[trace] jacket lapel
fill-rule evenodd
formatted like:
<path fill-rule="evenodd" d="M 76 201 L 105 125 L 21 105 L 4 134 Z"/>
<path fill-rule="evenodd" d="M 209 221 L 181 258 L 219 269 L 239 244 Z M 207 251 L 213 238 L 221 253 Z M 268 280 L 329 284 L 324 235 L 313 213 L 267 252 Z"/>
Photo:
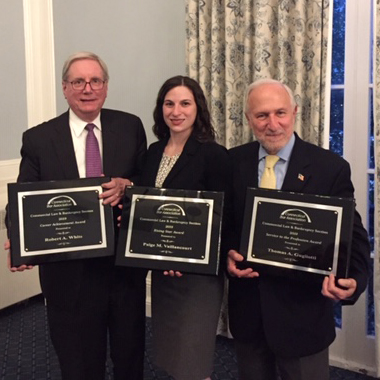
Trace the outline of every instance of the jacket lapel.
<path fill-rule="evenodd" d="M 52 142 L 57 153 L 65 179 L 79 178 L 79 174 L 76 160 L 72 138 L 69 123 L 69 112 L 67 111 L 58 118 L 56 125 L 52 128 L 55 128 L 55 133 L 53 133 Z"/>
<path fill-rule="evenodd" d="M 258 157 L 259 145 L 256 141 L 251 148 L 246 150 L 246 156 L 241 162 L 239 169 L 241 173 L 241 177 L 246 179 L 247 187 L 251 187 L 258 188 Z"/>
<path fill-rule="evenodd" d="M 143 179 L 143 184 L 150 186 L 155 187 L 155 183 L 160 164 L 165 147 L 167 143 L 168 139 L 160 140 L 149 148 L 148 161 L 144 168 L 142 175 Z"/>
<path fill-rule="evenodd" d="M 119 163 L 115 162 L 116 158 L 117 158 L 115 148 L 118 138 L 117 130 L 116 125 L 117 121 L 112 119 L 109 114 L 105 116 L 101 112 L 102 137 L 103 151 L 103 172 L 106 176 L 108 173 L 112 173 L 112 168 Z"/>
<path fill-rule="evenodd" d="M 196 154 L 201 144 L 201 143 L 194 139 L 195 138 L 190 137 L 187 141 L 185 145 L 182 153 L 175 164 L 172 169 L 169 173 L 163 184 L 163 187 L 168 187 L 172 180 L 186 167 L 188 163 Z"/>
<path fill-rule="evenodd" d="M 310 170 L 311 164 L 306 144 L 295 134 L 296 138 L 286 175 L 284 179 L 283 185 L 281 190 L 286 191 L 302 192 L 312 175 Z"/>

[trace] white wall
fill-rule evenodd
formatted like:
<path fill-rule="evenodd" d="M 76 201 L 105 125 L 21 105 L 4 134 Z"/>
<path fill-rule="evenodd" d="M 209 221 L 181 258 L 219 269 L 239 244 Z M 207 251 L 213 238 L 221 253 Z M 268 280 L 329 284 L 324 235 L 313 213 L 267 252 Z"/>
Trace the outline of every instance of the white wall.
<path fill-rule="evenodd" d="M 73 52 L 83 50 L 89 50 L 98 54 L 104 59 L 108 66 L 110 74 L 110 80 L 108 96 L 105 106 L 133 113 L 141 117 L 146 130 L 149 143 L 155 139 L 151 131 L 153 123 L 152 114 L 158 89 L 166 79 L 177 74 L 185 74 L 185 0 L 142 0 L 138 1 L 126 0 L 90 1 L 62 0 L 53 2 L 54 30 L 57 84 L 61 75 L 61 66 L 65 59 Z M 62 113 L 67 107 L 59 86 L 57 86 L 57 97 L 58 113 Z"/>
<path fill-rule="evenodd" d="M 0 17 L 0 50 L 2 57 L 0 61 L 0 77 L 1 81 L 0 102 L 2 120 L 0 124 L 0 206 L 0 244 L 7 238 L 3 221 L 5 204 L 7 203 L 6 183 L 16 181 L 22 132 L 28 127 L 28 120 L 36 120 L 35 109 L 29 109 L 35 98 L 42 99 L 47 96 L 38 84 L 45 79 L 43 69 L 33 77 L 38 62 L 55 62 L 55 68 L 46 73 L 47 81 L 55 79 L 56 91 L 56 103 L 57 114 L 64 112 L 68 107 L 61 91 L 61 70 L 64 60 L 71 54 L 80 50 L 92 51 L 100 55 L 108 65 L 111 77 L 108 95 L 105 107 L 123 110 L 141 116 L 150 143 L 155 139 L 151 131 L 153 121 L 152 114 L 156 96 L 159 88 L 166 79 L 174 75 L 185 73 L 185 0 L 110 0 L 106 2 L 97 0 L 26 0 L 2 2 L 2 11 Z M 10 273 L 6 266 L 6 252 L 0 249 L 0 309 L 29 297 L 39 292 L 37 268 L 26 273 Z M 37 116 L 37 120 L 42 114 L 49 115 L 35 122 L 41 122 L 51 117 L 49 113 L 53 107 L 47 107 L 46 113 L 43 106 Z M 31 92 L 26 83 L 35 83 Z M 53 37 L 44 31 L 54 30 Z M 52 20 L 47 16 L 52 8 Z M 53 48 L 48 47 L 52 38 Z M 52 29 L 48 24 L 53 21 Z"/>
<path fill-rule="evenodd" d="M 0 24 L 0 54 L 1 58 L 0 63 L 0 108 L 1 114 L 0 129 L 1 133 L 0 146 L 0 161 L 18 157 L 19 153 L 21 132 L 27 128 L 27 116 L 26 101 L 25 80 L 26 82 L 25 67 L 24 38 L 22 5 L 22 1 L 1 1 Z"/>

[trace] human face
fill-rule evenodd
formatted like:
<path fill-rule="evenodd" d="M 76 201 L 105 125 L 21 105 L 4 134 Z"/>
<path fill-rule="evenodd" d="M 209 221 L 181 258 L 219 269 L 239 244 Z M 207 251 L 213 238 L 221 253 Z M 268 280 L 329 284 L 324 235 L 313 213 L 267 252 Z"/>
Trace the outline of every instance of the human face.
<path fill-rule="evenodd" d="M 82 120 L 86 122 L 92 122 L 98 115 L 107 97 L 108 83 L 104 83 L 104 87 L 100 90 L 92 90 L 91 86 L 88 83 L 83 90 L 74 90 L 70 82 L 77 79 L 82 79 L 88 82 L 95 78 L 104 80 L 104 76 L 101 67 L 97 61 L 88 59 L 83 59 L 72 62 L 68 72 L 67 80 L 62 82 L 63 93 L 70 107 L 77 116 Z"/>
<path fill-rule="evenodd" d="M 284 88 L 279 84 L 263 84 L 252 90 L 248 99 L 248 110 L 246 115 L 248 122 L 254 133 L 257 139 L 269 154 L 277 154 L 288 142 L 293 134 L 295 121 L 297 110 L 297 106 L 292 105 L 290 97 Z"/>
<path fill-rule="evenodd" d="M 171 136 L 182 136 L 186 138 L 189 137 L 193 129 L 193 125 L 197 114 L 197 106 L 192 91 L 185 86 L 177 86 L 166 93 L 163 104 L 163 117 L 166 124 L 169 127 Z"/>

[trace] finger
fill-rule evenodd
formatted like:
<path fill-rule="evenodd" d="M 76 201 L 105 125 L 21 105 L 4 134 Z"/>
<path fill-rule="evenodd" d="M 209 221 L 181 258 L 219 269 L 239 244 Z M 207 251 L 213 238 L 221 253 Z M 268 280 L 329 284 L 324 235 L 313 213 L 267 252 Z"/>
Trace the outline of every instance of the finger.
<path fill-rule="evenodd" d="M 322 293 L 324 296 L 329 298 L 335 301 L 339 301 L 344 299 L 350 296 L 353 292 L 338 288 L 335 284 L 335 276 L 333 275 L 328 276 L 330 277 L 325 277 L 322 287 Z"/>
<path fill-rule="evenodd" d="M 323 281 L 322 286 L 322 291 L 321 291 L 324 296 L 331 298 L 333 297 L 329 290 L 329 281 L 330 281 L 329 277 L 326 276 Z"/>
<path fill-rule="evenodd" d="M 241 278 L 251 278 L 258 277 L 259 273 L 255 271 L 251 268 L 240 269 L 236 267 L 236 263 L 232 260 L 228 258 L 228 264 L 227 269 L 231 276 Z"/>
<path fill-rule="evenodd" d="M 8 269 L 12 271 L 11 265 L 11 261 L 10 252 L 8 252 L 7 259 L 7 265 Z"/>
<path fill-rule="evenodd" d="M 102 204 L 104 205 L 108 205 L 109 204 L 113 207 L 119 204 L 121 197 L 119 197 L 115 194 L 113 195 L 108 197 L 104 199 L 103 200 Z"/>
<path fill-rule="evenodd" d="M 236 261 L 229 257 L 228 256 L 227 263 L 227 268 L 231 275 L 236 276 L 237 276 L 240 271 L 240 269 L 238 269 L 236 265 Z"/>
<path fill-rule="evenodd" d="M 110 204 L 113 206 L 115 206 L 119 204 L 122 199 L 123 195 L 123 192 L 121 191 L 117 191 L 117 189 L 111 189 L 103 193 L 99 196 L 102 200 L 103 198 L 103 204 Z"/>
<path fill-rule="evenodd" d="M 236 276 L 236 270 L 237 270 L 235 261 L 229 258 L 227 260 L 227 269 L 230 275 L 232 276 Z"/>
<path fill-rule="evenodd" d="M 11 267 L 9 268 L 11 272 L 22 272 L 26 270 L 29 270 L 33 268 L 33 266 L 29 265 L 22 265 L 18 267 Z"/>
<path fill-rule="evenodd" d="M 244 257 L 236 251 L 234 250 L 230 250 L 228 253 L 228 257 L 234 260 L 234 261 L 238 261 L 239 262 L 244 260 Z"/>
<path fill-rule="evenodd" d="M 229 270 L 229 272 L 232 277 L 241 278 L 255 278 L 259 277 L 259 273 L 255 271 L 246 269 L 244 270 L 237 270 L 231 273 Z"/>
<path fill-rule="evenodd" d="M 105 206 L 111 203 L 112 202 L 112 198 L 108 197 L 108 198 L 103 199 L 102 204 Z"/>
<path fill-rule="evenodd" d="M 356 288 L 356 281 L 353 279 L 338 279 L 339 288 L 336 284 L 336 279 L 334 275 L 330 273 L 330 275 L 327 282 L 327 290 L 329 294 L 333 296 L 335 300 L 341 300 L 351 296 Z"/>
<path fill-rule="evenodd" d="M 259 274 L 256 272 L 254 272 L 252 268 L 246 268 L 248 269 L 240 270 L 238 272 L 237 277 L 240 278 L 252 278 L 257 276 Z"/>
<path fill-rule="evenodd" d="M 353 279 L 350 278 L 346 279 L 339 279 L 338 282 L 339 285 L 347 289 L 356 289 L 356 281 Z"/>
<path fill-rule="evenodd" d="M 9 239 L 5 241 L 4 246 L 4 250 L 9 250 L 11 246 L 10 244 L 10 240 Z"/>
<path fill-rule="evenodd" d="M 120 201 L 121 200 L 119 196 L 118 198 L 114 200 L 114 201 L 109 204 L 113 207 L 117 206 L 120 202 Z"/>
<path fill-rule="evenodd" d="M 327 278 L 326 283 L 326 288 L 328 292 L 334 292 L 336 289 L 335 280 L 335 276 L 332 274 L 325 278 Z"/>
<path fill-rule="evenodd" d="M 348 291 L 337 288 L 334 292 L 330 292 L 331 296 L 329 297 L 335 300 L 335 301 L 339 301 L 344 299 L 348 297 L 349 296 Z"/>
<path fill-rule="evenodd" d="M 116 187 L 116 181 L 113 179 L 110 180 L 112 181 L 106 182 L 101 184 L 102 188 L 108 189 Z"/>
<path fill-rule="evenodd" d="M 349 298 L 355 293 L 357 286 L 357 284 L 355 279 L 339 279 L 338 281 L 339 285 L 343 287 L 345 289 L 338 288 L 336 293 L 340 300 L 343 300 Z"/>
<path fill-rule="evenodd" d="M 107 198 L 116 194 L 117 194 L 117 192 L 115 188 L 111 188 L 107 190 L 100 194 L 99 197 L 105 199 L 103 198 Z"/>

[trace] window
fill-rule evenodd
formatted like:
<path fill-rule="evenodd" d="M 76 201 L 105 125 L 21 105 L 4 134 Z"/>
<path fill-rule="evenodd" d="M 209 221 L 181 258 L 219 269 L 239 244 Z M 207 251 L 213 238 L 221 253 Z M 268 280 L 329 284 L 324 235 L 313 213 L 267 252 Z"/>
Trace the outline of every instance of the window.
<path fill-rule="evenodd" d="M 351 37 L 358 31 L 352 31 L 352 28 L 348 29 L 347 22 L 347 8 L 348 0 L 334 0 L 332 67 L 331 96 L 330 125 L 330 149 L 340 155 L 344 155 L 350 163 L 353 171 L 359 170 L 356 158 L 350 156 L 350 148 L 349 144 L 346 153 L 345 134 L 350 134 L 351 142 L 359 134 L 364 134 L 368 141 L 359 148 L 366 168 L 367 185 L 360 189 L 362 198 L 364 193 L 364 202 L 366 206 L 366 215 L 361 211 L 363 221 L 368 231 L 373 252 L 374 234 L 374 147 L 372 101 L 372 59 L 370 46 L 367 47 L 368 58 L 352 63 L 350 59 L 350 67 L 348 67 L 347 50 L 351 44 L 355 44 L 357 40 Z M 349 118 L 345 119 L 347 103 L 346 98 L 354 99 L 356 95 L 351 94 L 361 91 L 367 96 L 365 102 L 368 113 L 363 112 L 361 105 L 357 105 L 357 111 L 365 115 L 360 119 L 362 126 Z M 370 281 L 367 294 L 367 335 L 374 335 L 374 314 L 373 291 L 373 281 Z M 358 89 L 353 83 L 358 79 L 357 70 L 361 70 L 362 64 L 367 65 L 365 69 L 367 76 L 364 90 Z M 342 307 L 336 306 L 336 325 L 342 328 Z M 363 26 L 358 23 L 357 28 L 366 35 L 370 35 L 372 30 L 370 25 Z M 358 186 L 354 183 L 356 190 L 356 196 L 358 199 Z M 347 104 L 355 106 L 355 99 Z M 369 46 L 374 42 L 369 38 Z"/>

